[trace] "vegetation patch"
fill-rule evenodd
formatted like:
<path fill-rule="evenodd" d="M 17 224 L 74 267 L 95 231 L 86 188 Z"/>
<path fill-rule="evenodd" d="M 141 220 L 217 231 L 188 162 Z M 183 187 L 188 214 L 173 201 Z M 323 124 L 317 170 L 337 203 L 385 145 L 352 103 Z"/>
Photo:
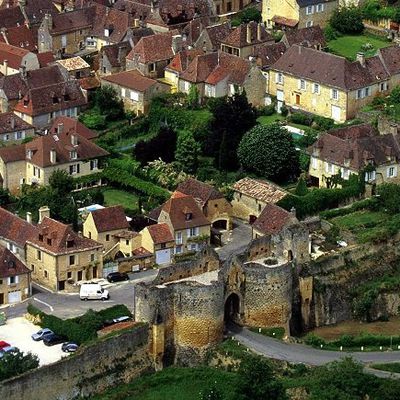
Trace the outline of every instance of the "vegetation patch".
<path fill-rule="evenodd" d="M 400 373 L 400 363 L 398 362 L 392 362 L 394 363 L 375 364 L 371 365 L 372 368 L 380 370 L 385 371 L 396 373 Z"/>
<path fill-rule="evenodd" d="M 282 340 L 285 334 L 285 329 L 281 327 L 277 327 L 275 328 L 251 328 L 249 329 L 253 332 L 262 334 L 262 335 Z"/>

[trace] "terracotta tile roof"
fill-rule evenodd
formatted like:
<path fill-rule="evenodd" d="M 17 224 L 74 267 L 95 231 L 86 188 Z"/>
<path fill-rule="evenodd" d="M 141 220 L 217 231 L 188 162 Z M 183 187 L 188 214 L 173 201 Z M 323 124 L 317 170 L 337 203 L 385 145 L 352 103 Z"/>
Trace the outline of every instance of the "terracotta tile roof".
<path fill-rule="evenodd" d="M 219 57 L 218 52 L 213 52 L 215 53 L 210 53 L 196 56 L 183 73 L 181 74 L 180 79 L 195 83 L 201 82 L 205 82 L 212 72 L 218 65 Z"/>
<path fill-rule="evenodd" d="M 55 61 L 55 58 L 52 52 L 46 52 L 42 53 L 38 53 L 37 55 L 39 62 L 40 67 L 42 68 L 47 66 Z"/>
<path fill-rule="evenodd" d="M 166 69 L 172 70 L 177 72 L 181 72 L 185 71 L 188 67 L 189 65 L 196 56 L 204 54 L 203 50 L 197 49 L 193 49 L 189 50 L 183 50 L 176 54 L 172 60 L 168 65 Z"/>
<path fill-rule="evenodd" d="M 387 72 L 377 56 L 366 59 L 364 67 L 357 61 L 351 62 L 344 58 L 335 55 L 299 45 L 292 45 L 285 53 L 271 68 L 278 71 L 289 74 L 296 77 L 308 79 L 321 84 L 346 90 L 354 90 L 388 78 Z"/>
<path fill-rule="evenodd" d="M 103 55 L 107 57 L 108 60 L 112 67 L 123 67 L 125 64 L 125 59 L 127 55 L 131 50 L 131 46 L 129 42 L 122 42 L 116 44 L 104 46 L 102 48 L 100 51 Z"/>
<path fill-rule="evenodd" d="M 221 41 L 222 44 L 234 47 L 239 48 L 250 46 L 257 44 L 268 42 L 274 43 L 274 38 L 268 33 L 263 25 L 252 21 L 247 24 L 243 24 L 234 29 L 226 38 Z M 250 32 L 250 44 L 247 40 L 247 32 L 249 26 Z M 262 34 L 258 38 L 258 30 Z"/>
<path fill-rule="evenodd" d="M 143 247 L 139 247 L 139 248 L 133 250 L 132 252 L 132 256 L 135 258 L 143 258 L 152 257 L 153 255 L 152 253 Z"/>
<path fill-rule="evenodd" d="M 50 31 L 52 35 L 59 35 L 63 33 L 69 32 L 73 32 L 77 30 L 88 28 L 92 28 L 93 19 L 96 16 L 94 7 L 87 7 L 89 8 L 84 8 L 66 12 L 56 14 L 52 16 L 52 27 Z"/>
<path fill-rule="evenodd" d="M 147 228 L 152 239 L 154 244 L 159 244 L 174 241 L 174 238 L 170 230 L 169 226 L 165 223 L 160 223 L 152 225 L 151 225 L 147 227 Z"/>
<path fill-rule="evenodd" d="M 205 29 L 214 49 L 219 49 L 222 41 L 227 38 L 230 33 L 231 33 L 233 29 L 231 27 L 230 22 L 225 22 L 223 23 L 206 27 Z M 201 43 L 198 43 L 198 46 L 201 46 Z"/>
<path fill-rule="evenodd" d="M 309 147 L 308 152 L 317 158 L 337 165 L 343 167 L 358 171 L 371 162 L 375 165 L 393 164 L 393 159 L 400 160 L 400 156 L 399 137 L 390 134 L 380 135 L 369 123 L 342 128 L 330 131 L 320 137 L 313 145 Z"/>
<path fill-rule="evenodd" d="M 201 208 L 204 207 L 209 200 L 212 200 L 224 198 L 221 192 L 220 192 L 212 186 L 203 182 L 197 180 L 193 178 L 188 178 L 187 180 L 179 184 L 176 190 L 180 192 L 190 196 L 194 198 Z"/>
<path fill-rule="evenodd" d="M 280 16 L 273 16 L 272 20 L 275 24 L 280 25 L 287 26 L 293 28 L 297 26 L 298 22 L 298 20 L 287 18 Z"/>
<path fill-rule="evenodd" d="M 203 29 L 204 28 L 203 23 L 201 18 L 197 18 L 193 20 L 192 20 L 186 25 L 182 31 L 182 35 L 184 39 L 184 43 L 185 47 L 188 47 L 193 45 L 198 39 Z"/>
<path fill-rule="evenodd" d="M 78 82 L 72 80 L 70 81 L 51 85 L 28 90 L 24 97 L 15 105 L 14 110 L 31 116 L 35 116 L 57 111 L 69 109 L 75 107 L 79 107 L 87 104 L 87 100 L 83 94 Z"/>
<path fill-rule="evenodd" d="M 184 194 L 176 191 L 172 195 L 170 199 L 163 205 L 162 210 L 168 214 L 174 230 L 179 230 L 193 227 L 206 226 L 210 225 L 209 221 L 205 217 L 193 197 Z M 188 215 L 190 215 L 190 219 L 186 219 Z"/>
<path fill-rule="evenodd" d="M 154 221 L 158 221 L 159 216 L 162 210 L 163 205 L 159 206 L 150 211 L 148 215 L 149 218 Z"/>
<path fill-rule="evenodd" d="M 0 158 L 4 161 L 2 162 L 6 163 L 25 160 L 26 156 L 25 146 L 23 144 L 21 145 L 16 145 L 0 148 Z"/>
<path fill-rule="evenodd" d="M 40 24 L 46 13 L 49 13 L 54 15 L 58 13 L 57 9 L 53 3 L 53 0 L 35 0 L 33 1 L 27 0 L 24 8 L 29 20 L 31 24 Z"/>
<path fill-rule="evenodd" d="M 21 67 L 23 58 L 30 53 L 28 50 L 18 47 L 12 46 L 8 44 L 0 42 L 0 63 L 4 64 L 4 60 L 7 60 L 9 67 L 17 70 Z"/>
<path fill-rule="evenodd" d="M 30 270 L 10 251 L 6 248 L 0 245 L 0 278 L 3 279 L 8 277 L 20 275 L 25 274 L 30 274 Z"/>
<path fill-rule="evenodd" d="M 90 250 L 94 250 L 102 247 L 102 245 L 95 241 L 76 234 L 71 227 L 53 219 L 45 217 L 41 223 L 37 225 L 37 234 L 26 242 L 32 244 L 46 251 L 56 255 L 68 253 L 73 253 L 79 251 Z"/>
<path fill-rule="evenodd" d="M 390 75 L 400 74 L 400 46 L 396 45 L 395 46 L 391 46 L 383 48 L 378 50 L 377 54 L 380 59 L 381 59 Z"/>
<path fill-rule="evenodd" d="M 104 81 L 116 84 L 120 86 L 141 92 L 145 92 L 151 87 L 157 83 L 157 81 L 153 79 L 144 76 L 137 70 L 131 70 L 105 76 L 101 78 Z"/>
<path fill-rule="evenodd" d="M 272 183 L 266 181 L 258 180 L 247 177 L 240 180 L 233 185 L 234 190 L 245 195 L 267 203 L 271 203 L 275 204 L 286 196 L 287 194 L 283 189 Z"/>
<path fill-rule="evenodd" d="M 6 112 L 8 113 L 4 113 L 0 114 L 0 134 L 8 133 L 13 132 L 30 129 L 33 129 L 33 126 L 28 123 L 22 119 L 12 112 Z"/>
<path fill-rule="evenodd" d="M 172 59 L 175 55 L 172 48 L 172 36 L 178 33 L 174 31 L 172 32 L 162 33 L 144 37 L 141 38 L 128 55 L 126 59 L 132 60 L 137 58 L 139 62 L 143 64 L 153 62 Z"/>
<path fill-rule="evenodd" d="M 264 208 L 259 216 L 254 223 L 253 228 L 261 232 L 266 235 L 271 235 L 278 234 L 282 230 L 284 226 L 291 222 L 298 221 L 291 213 L 276 205 L 268 203 Z"/>
<path fill-rule="evenodd" d="M 16 27 L 22 25 L 24 25 L 25 21 L 25 19 L 19 7 L 14 7 L 10 8 L 5 8 L 0 10 L 0 15 L 1 27 L 5 28 Z"/>
<path fill-rule="evenodd" d="M 20 25 L 22 26 L 5 28 L 1 31 L 0 36 L 0 42 L 8 43 L 8 44 L 28 50 L 32 52 L 37 52 L 37 36 L 34 31 L 35 30 L 30 29 L 25 25 Z"/>
<path fill-rule="evenodd" d="M 309 47 L 313 47 L 319 45 L 325 48 L 326 42 L 322 28 L 318 25 L 314 26 L 295 30 L 286 31 L 282 39 L 289 47 L 295 44 L 298 44 Z"/>
<path fill-rule="evenodd" d="M 75 56 L 77 57 L 66 58 L 68 59 L 57 60 L 56 62 L 66 69 L 68 72 L 72 71 L 84 69 L 90 69 L 90 65 L 82 58 L 79 56 Z"/>
<path fill-rule="evenodd" d="M 98 137 L 98 134 L 88 128 L 83 124 L 76 119 L 70 117 L 62 116 L 58 116 L 53 122 L 49 130 L 49 134 L 56 134 L 58 129 L 59 124 L 62 124 L 62 130 L 65 132 L 76 133 L 80 136 L 84 137 L 86 139 L 91 140 Z"/>
<path fill-rule="evenodd" d="M 84 90 L 92 90 L 101 87 L 101 83 L 99 78 L 95 75 L 94 76 L 90 76 L 78 79 L 80 87 Z"/>
<path fill-rule="evenodd" d="M 124 210 L 122 206 L 114 206 L 101 209 L 99 209 L 91 212 L 96 228 L 98 232 L 105 232 L 114 230 L 125 229 L 129 228 L 129 224 L 126 218 Z"/>
<path fill-rule="evenodd" d="M 263 69 L 267 69 L 277 61 L 283 55 L 287 48 L 284 42 L 278 42 L 280 43 L 269 44 L 265 44 L 260 46 L 256 46 L 253 52 L 253 56 L 257 59 L 257 65 Z"/>
<path fill-rule="evenodd" d="M 124 232 L 120 232 L 112 235 L 115 237 L 118 238 L 126 239 L 130 239 L 138 236 L 139 234 L 138 232 L 130 231 L 122 231 Z"/>
<path fill-rule="evenodd" d="M 20 247 L 24 248 L 26 241 L 37 234 L 37 227 L 29 223 L 25 220 L 6 210 L 0 207 L 0 236 L 6 240 L 16 243 Z"/>

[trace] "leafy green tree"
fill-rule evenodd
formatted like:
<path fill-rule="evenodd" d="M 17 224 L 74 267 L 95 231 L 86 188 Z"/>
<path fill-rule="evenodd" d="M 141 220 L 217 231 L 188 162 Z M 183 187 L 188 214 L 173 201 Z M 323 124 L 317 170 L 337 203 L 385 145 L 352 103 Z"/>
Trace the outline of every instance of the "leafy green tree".
<path fill-rule="evenodd" d="M 246 23 L 253 21 L 257 22 L 261 22 L 262 18 L 261 12 L 256 8 L 254 7 L 248 7 L 236 15 L 232 20 L 232 26 L 237 26 L 241 24 Z"/>
<path fill-rule="evenodd" d="M 347 34 L 357 34 L 363 32 L 364 28 L 363 21 L 363 17 L 361 9 L 355 6 L 348 6 L 350 7 L 341 6 L 333 11 L 332 15 L 329 22 L 331 27 L 335 30 L 342 33 Z"/>
<path fill-rule="evenodd" d="M 295 190 L 295 194 L 299 196 L 305 196 L 308 192 L 308 190 L 307 185 L 303 176 L 300 176 Z"/>
<path fill-rule="evenodd" d="M 0 359 L 0 381 L 13 377 L 17 376 L 25 372 L 33 369 L 39 367 L 39 361 L 38 356 L 31 353 L 24 353 L 19 350 L 15 350 L 10 352 L 5 353 Z"/>
<path fill-rule="evenodd" d="M 71 175 L 70 175 L 64 170 L 55 170 L 49 178 L 49 186 L 53 189 L 55 193 L 61 196 L 70 194 L 74 188 L 74 181 Z"/>
<path fill-rule="evenodd" d="M 238 399 L 245 400 L 284 400 L 287 398 L 282 383 L 275 377 L 272 365 L 268 360 L 257 357 L 258 358 L 246 359 L 241 362 L 238 373 L 238 379 L 236 391 Z"/>
<path fill-rule="evenodd" d="M 238 169 L 237 148 L 244 134 L 256 124 L 257 114 L 253 106 L 249 103 L 245 92 L 228 97 L 212 99 L 209 104 L 209 108 L 213 116 L 210 126 L 210 133 L 204 143 L 204 152 L 214 157 L 216 165 L 219 169 L 234 170 Z"/>
<path fill-rule="evenodd" d="M 109 85 L 105 85 L 98 89 L 97 89 L 95 97 L 95 103 L 99 110 L 101 114 L 106 116 L 110 120 L 115 120 L 122 117 L 124 114 L 124 108 L 122 100 L 119 97 L 116 89 Z"/>
<path fill-rule="evenodd" d="M 198 167 L 198 159 L 200 152 L 200 145 L 195 141 L 191 132 L 182 132 L 178 138 L 176 151 L 175 156 L 176 161 L 180 166 L 183 171 L 187 173 L 195 173 Z"/>
<path fill-rule="evenodd" d="M 250 130 L 243 138 L 240 143 L 238 150 L 238 157 L 242 166 L 247 170 L 275 181 L 283 181 L 291 179 L 296 176 L 299 170 L 299 156 L 296 150 L 292 136 L 286 129 L 276 124 L 269 125 L 259 125 Z"/>
<path fill-rule="evenodd" d="M 3 206 L 8 204 L 11 202 L 12 198 L 8 189 L 3 189 L 5 188 L 0 187 L 0 206 Z"/>
<path fill-rule="evenodd" d="M 223 400 L 223 396 L 219 389 L 218 389 L 214 386 L 212 386 L 212 387 L 208 389 L 202 394 L 201 399 L 202 400 Z"/>
<path fill-rule="evenodd" d="M 377 189 L 377 194 L 379 195 L 379 199 L 384 209 L 385 209 L 392 214 L 396 214 L 400 212 L 400 186 L 396 184 L 392 183 L 385 183 L 378 186 Z"/>
<path fill-rule="evenodd" d="M 193 83 L 190 87 L 188 95 L 188 103 L 190 108 L 194 109 L 198 108 L 199 104 L 200 97 L 199 95 L 199 91 L 196 85 L 194 84 Z"/>

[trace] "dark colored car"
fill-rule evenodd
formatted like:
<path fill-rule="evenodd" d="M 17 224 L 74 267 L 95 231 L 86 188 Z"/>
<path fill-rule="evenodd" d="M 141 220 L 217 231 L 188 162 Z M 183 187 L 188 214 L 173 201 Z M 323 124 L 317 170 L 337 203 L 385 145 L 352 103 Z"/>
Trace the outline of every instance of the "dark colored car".
<path fill-rule="evenodd" d="M 67 342 L 63 343 L 61 348 L 63 352 L 73 352 L 77 351 L 77 350 L 79 346 L 78 344 L 71 342 Z"/>
<path fill-rule="evenodd" d="M 108 282 L 116 282 L 129 280 L 129 278 L 128 274 L 124 273 L 116 272 L 112 272 L 107 275 L 107 278 Z"/>
<path fill-rule="evenodd" d="M 54 334 L 48 335 L 46 335 L 43 339 L 43 343 L 47 346 L 51 346 L 65 342 L 66 338 L 63 336 L 59 335 L 52 333 Z"/>

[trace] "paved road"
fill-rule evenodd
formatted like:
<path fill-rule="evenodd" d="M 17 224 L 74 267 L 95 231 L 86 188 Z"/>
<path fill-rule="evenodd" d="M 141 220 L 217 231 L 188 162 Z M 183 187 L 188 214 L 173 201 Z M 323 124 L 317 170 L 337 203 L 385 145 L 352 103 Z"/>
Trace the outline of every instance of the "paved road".
<path fill-rule="evenodd" d="M 364 364 L 394 362 L 400 362 L 400 351 L 372 352 L 354 352 L 350 353 L 344 352 L 319 350 L 311 347 L 300 344 L 290 344 L 252 332 L 245 328 L 231 327 L 230 334 L 242 344 L 257 353 L 265 356 L 269 358 L 282 360 L 294 363 L 300 363 L 317 366 L 340 359 L 347 356 L 350 356 Z"/>
<path fill-rule="evenodd" d="M 8 318 L 13 318 L 21 316 L 25 313 L 29 302 L 47 313 L 55 315 L 61 318 L 69 318 L 81 315 L 89 309 L 99 310 L 110 307 L 116 304 L 124 304 L 132 311 L 134 307 L 134 288 L 136 283 L 141 282 L 148 282 L 154 279 L 157 271 L 153 270 L 143 271 L 144 272 L 130 274 L 130 280 L 111 284 L 106 283 L 103 287 L 110 291 L 110 300 L 104 301 L 90 301 L 84 302 L 80 300 L 79 293 L 64 294 L 54 293 L 48 291 L 35 285 L 33 287 L 33 296 L 26 302 L 11 306 L 5 309 Z"/>

